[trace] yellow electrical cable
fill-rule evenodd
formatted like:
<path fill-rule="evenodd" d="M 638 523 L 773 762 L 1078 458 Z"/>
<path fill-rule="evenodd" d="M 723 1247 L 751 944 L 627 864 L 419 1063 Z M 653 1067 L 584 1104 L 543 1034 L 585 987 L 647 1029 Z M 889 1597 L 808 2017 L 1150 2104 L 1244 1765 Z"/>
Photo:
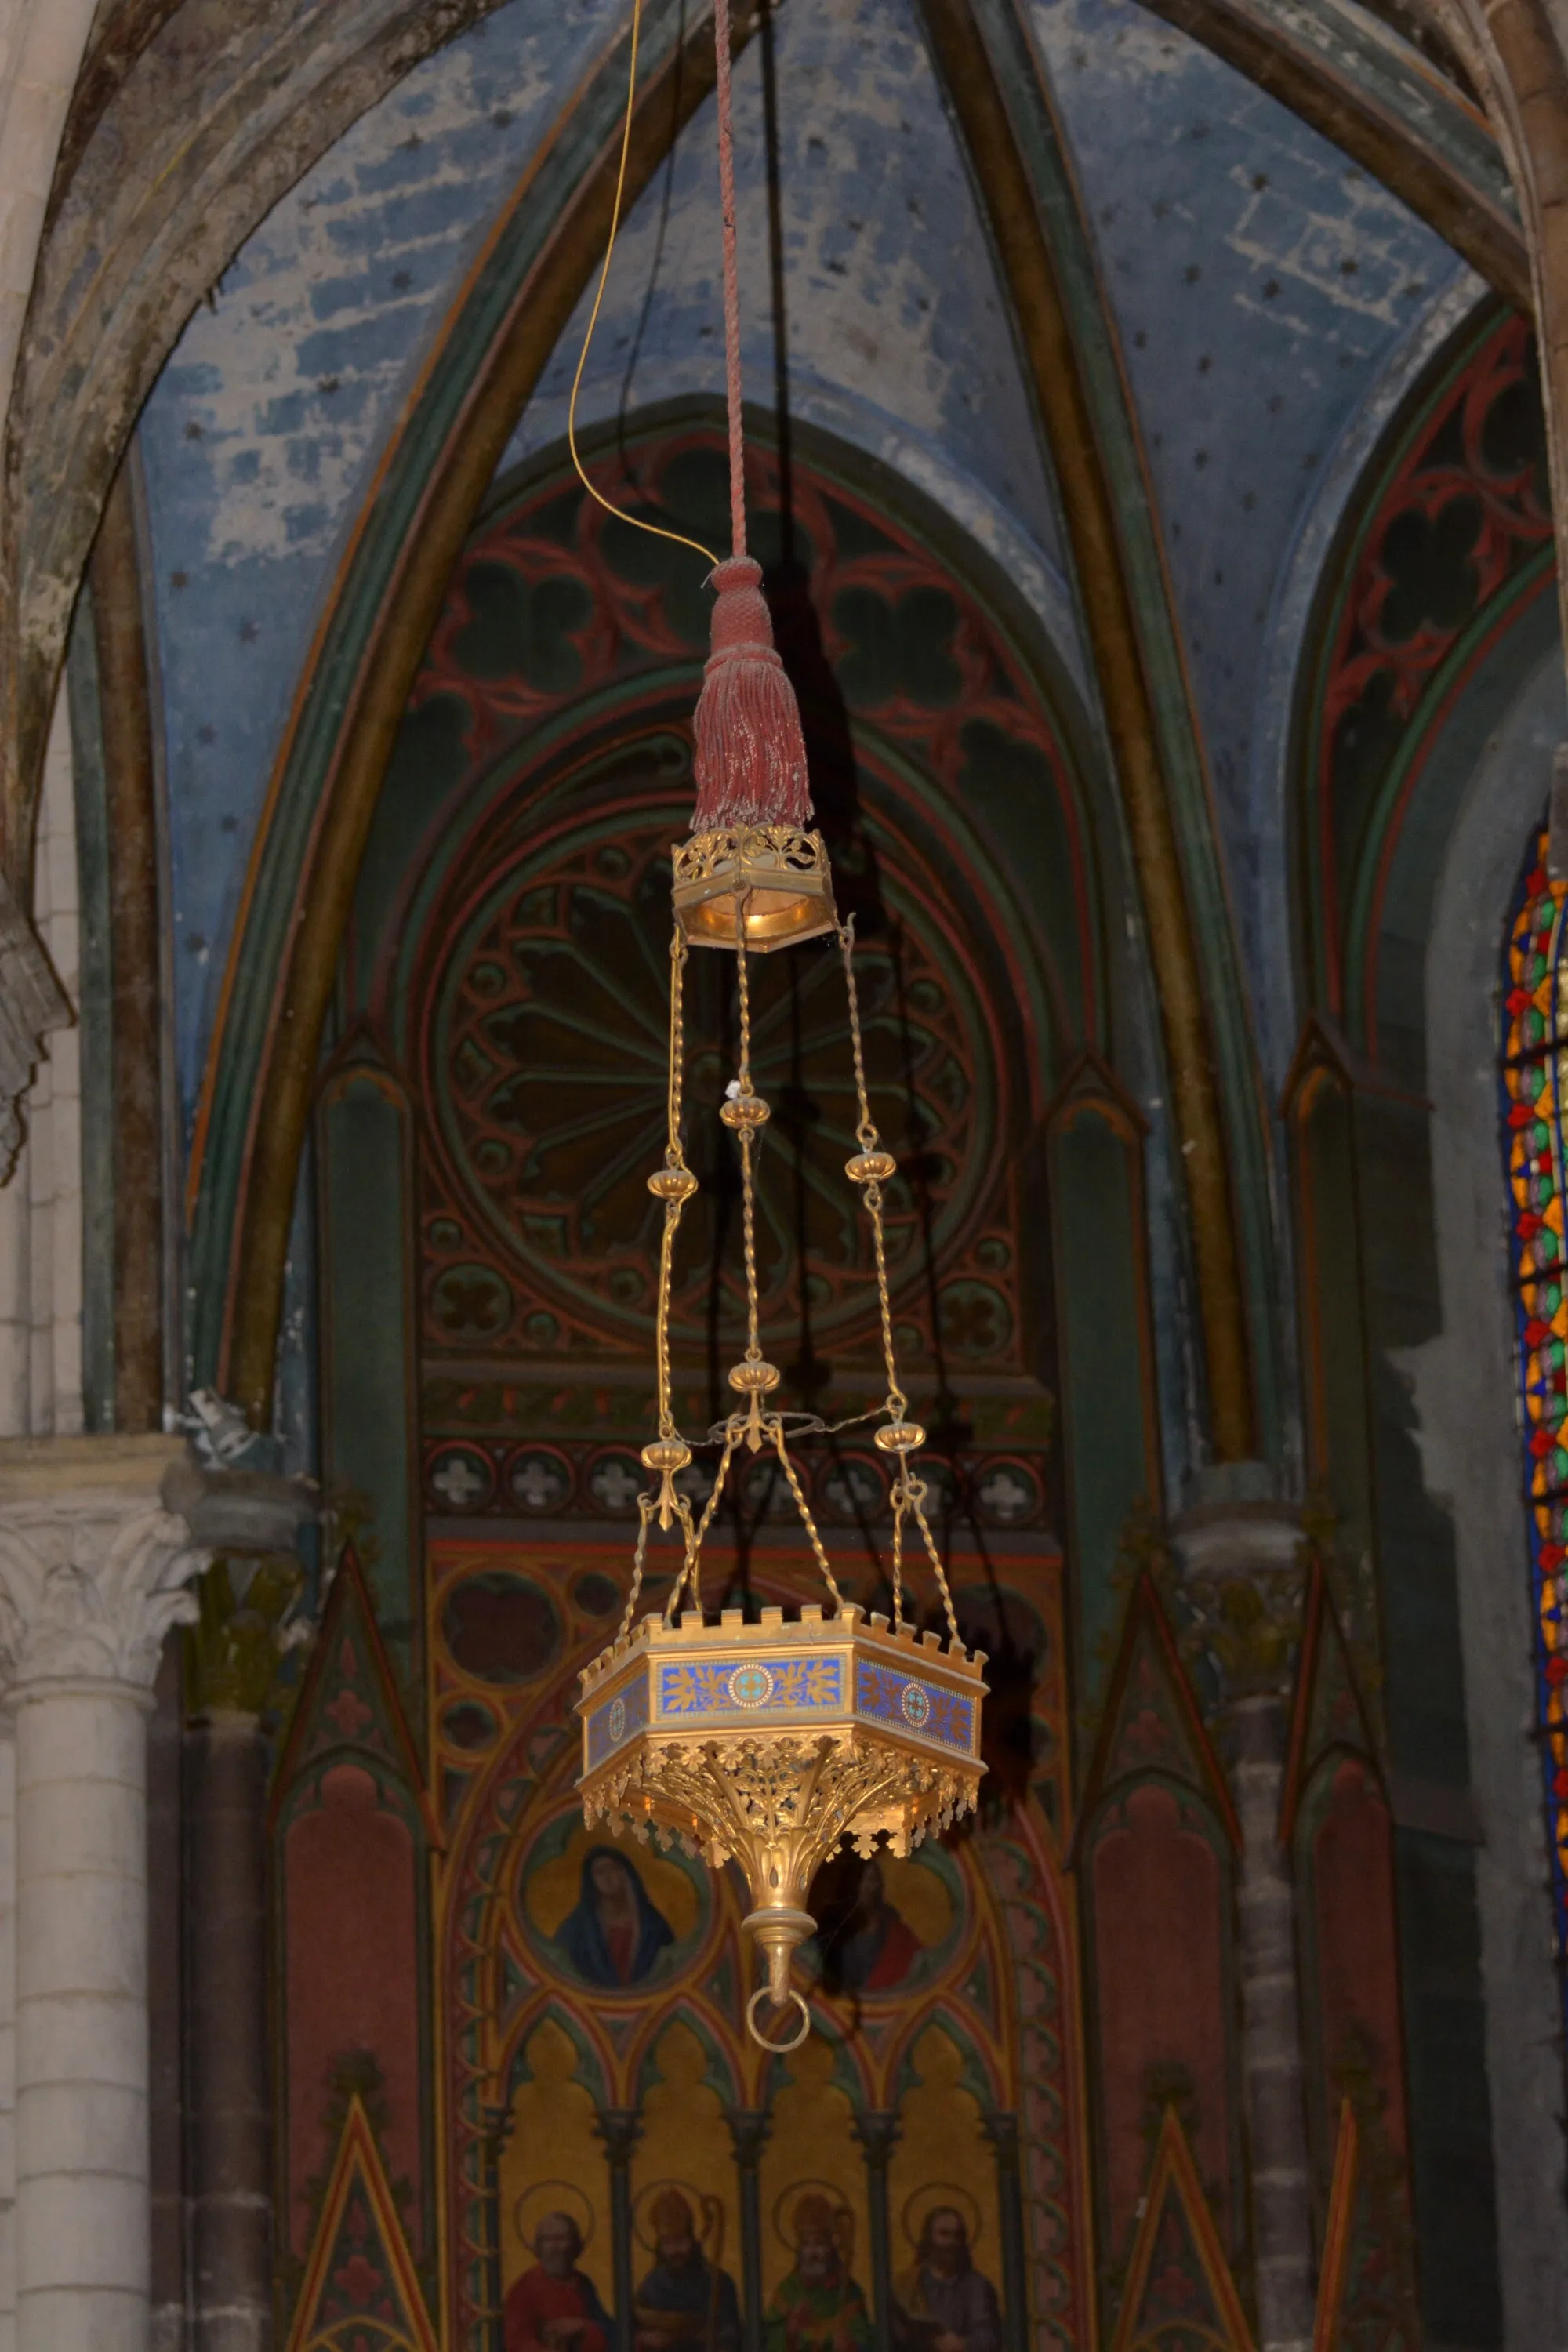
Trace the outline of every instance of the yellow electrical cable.
<path fill-rule="evenodd" d="M 633 0 L 631 45 L 627 98 L 609 238 L 592 310 L 571 394 L 568 416 L 568 443 L 574 467 L 587 493 L 608 513 L 639 530 L 685 546 L 704 556 L 710 568 L 716 567 L 720 559 L 700 543 L 686 536 L 646 522 L 605 499 L 590 480 L 579 456 L 575 436 L 575 412 L 581 383 L 599 316 L 618 230 L 635 110 L 640 26 L 641 0 Z"/>

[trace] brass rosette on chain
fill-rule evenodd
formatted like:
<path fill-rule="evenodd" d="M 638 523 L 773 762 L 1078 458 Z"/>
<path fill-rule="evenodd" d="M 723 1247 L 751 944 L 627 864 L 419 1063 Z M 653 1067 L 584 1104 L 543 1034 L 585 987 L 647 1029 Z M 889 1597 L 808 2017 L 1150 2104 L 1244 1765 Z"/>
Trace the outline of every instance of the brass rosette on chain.
<path fill-rule="evenodd" d="M 640 1496 L 631 1587 L 616 1638 L 582 1675 L 583 1798 L 586 1821 L 682 1842 L 715 1867 L 732 1858 L 746 1876 L 752 1906 L 744 1923 L 766 1963 L 746 2013 L 752 2034 L 769 2048 L 794 2048 L 809 2032 L 809 2010 L 789 1981 L 793 1953 L 816 1927 L 805 1904 L 816 1870 L 845 1839 L 868 1858 L 879 1840 L 900 1856 L 974 1806 L 980 1778 L 984 1655 L 966 1652 L 914 1460 L 925 1438 L 899 1381 L 887 1267 L 883 1188 L 897 1171 L 870 1117 L 849 922 L 838 921 L 821 835 L 784 825 L 694 836 L 675 850 L 667 1139 L 663 1163 L 647 1180 L 664 1212 L 656 1319 L 658 1432 L 640 1456 L 655 1481 Z M 836 938 L 845 974 L 858 1118 L 847 1175 L 859 1191 L 870 1232 L 886 1385 L 873 1442 L 892 1461 L 891 1615 L 866 1615 L 840 1591 L 790 1450 L 790 1432 L 826 1425 L 772 1406 L 782 1375 L 763 1352 L 756 1255 L 756 1161 L 770 1113 L 751 1072 L 750 954 L 829 932 Z M 738 1056 L 720 1115 L 740 1150 L 746 1345 L 728 1375 L 737 1409 L 695 1443 L 677 1428 L 671 1401 L 669 1307 L 674 1254 L 682 1211 L 698 1188 L 683 1153 L 684 975 L 689 943 L 728 948 L 736 954 Z M 777 1458 L 833 1610 L 804 1604 L 794 1621 L 770 1607 L 751 1625 L 738 1609 L 705 1617 L 700 1587 L 702 1549 L 740 1448 Z M 905 1613 L 905 1546 L 912 1530 L 928 1559 L 944 1614 L 947 1634 L 917 1631 Z M 637 1617 L 650 1533 L 679 1528 L 682 1563 L 664 1611 Z M 680 1481 L 699 1444 L 718 1446 L 718 1465 L 699 1515 Z M 776 2014 L 794 2000 L 800 2016 L 793 2041 L 773 2042 L 757 2023 L 764 2000 Z"/>

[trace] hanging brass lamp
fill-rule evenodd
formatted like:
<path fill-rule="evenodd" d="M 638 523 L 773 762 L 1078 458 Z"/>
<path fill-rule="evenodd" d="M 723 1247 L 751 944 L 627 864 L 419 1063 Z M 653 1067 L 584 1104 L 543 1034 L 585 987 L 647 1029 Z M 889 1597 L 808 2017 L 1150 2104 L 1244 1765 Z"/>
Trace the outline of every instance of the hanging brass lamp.
<path fill-rule="evenodd" d="M 868 1101 L 850 925 L 833 921 L 847 988 L 859 1150 L 846 1164 L 868 1216 L 887 1382 L 873 1441 L 892 1461 L 891 1619 L 845 1601 L 791 1454 L 791 1438 L 825 1425 L 771 1406 L 781 1375 L 762 1351 L 754 1234 L 756 1161 L 770 1108 L 752 1085 L 746 883 L 738 863 L 727 904 L 738 982 L 739 1065 L 720 1113 L 740 1147 L 747 1345 L 728 1376 L 736 1409 L 702 1441 L 719 1450 L 715 1478 L 699 1517 L 675 1481 L 694 1457 L 671 1410 L 669 1295 L 680 1214 L 698 1186 L 683 1155 L 682 983 L 689 948 L 678 919 L 671 947 L 668 1119 L 665 1159 L 647 1181 L 664 1209 L 656 1319 L 658 1432 L 641 1454 L 655 1482 L 641 1495 L 631 1590 L 616 1638 L 582 1675 L 583 1796 L 586 1822 L 680 1843 L 716 1867 L 733 1859 L 744 1874 L 752 1907 L 743 1923 L 766 1958 L 766 1977 L 747 2006 L 752 2033 L 764 1998 L 775 2012 L 794 1999 L 801 2011 L 796 2041 L 810 2029 L 805 2003 L 790 1986 L 791 1955 L 816 1926 L 805 1906 L 815 1872 L 845 1839 L 868 1858 L 880 1840 L 900 1856 L 973 1807 L 979 1782 L 984 1655 L 965 1651 L 914 1461 L 924 1438 L 899 1383 L 887 1275 L 882 1190 L 896 1164 L 881 1146 Z M 752 1625 L 740 1609 L 705 1616 L 700 1584 L 702 1549 L 736 1455 L 769 1452 L 787 1483 L 831 1606 L 803 1604 L 796 1619 L 771 1607 Z M 920 1534 L 941 1597 L 948 1633 L 919 1632 L 905 1613 L 904 1545 L 910 1522 Z M 654 1525 L 679 1532 L 683 1557 L 665 1610 L 636 1616 Z"/>
<path fill-rule="evenodd" d="M 849 922 L 837 918 L 823 836 L 813 828 L 798 710 L 774 647 L 758 564 L 746 553 L 727 0 L 715 0 L 733 552 L 714 566 L 712 646 L 696 719 L 698 800 L 691 837 L 674 847 L 667 1139 L 663 1162 L 647 1180 L 664 1213 L 656 1310 L 657 1434 L 641 1451 L 651 1482 L 641 1496 L 630 1591 L 616 1637 L 582 1675 L 583 1801 L 586 1822 L 684 1845 L 716 1868 L 732 1860 L 744 1875 L 752 1906 L 743 1924 L 765 1958 L 765 1976 L 746 2005 L 749 2029 L 765 2048 L 792 2049 L 810 2032 L 809 2010 L 790 1979 L 792 1954 L 816 1927 L 806 1904 L 816 1871 L 845 1840 L 868 1859 L 880 1843 L 900 1857 L 976 1804 L 984 1658 L 963 1645 L 915 1462 L 926 1433 L 910 1416 L 896 1360 L 884 1231 L 883 1189 L 896 1170 L 870 1117 Z M 827 1429 L 816 1416 L 777 1410 L 780 1371 L 763 1353 L 755 1238 L 757 1160 L 771 1109 L 752 1084 L 749 957 L 831 935 L 846 980 L 858 1123 L 846 1176 L 859 1191 L 869 1228 L 886 1383 L 881 1403 L 859 1416 L 891 1465 L 890 1615 L 867 1614 L 842 1595 L 791 1453 L 792 1439 Z M 683 1149 L 683 979 L 690 946 L 721 948 L 736 955 L 738 1065 L 719 1113 L 739 1149 L 747 1337 L 728 1378 L 736 1407 L 697 1442 L 681 1435 L 671 1410 L 670 1307 L 674 1257 L 683 1209 L 699 1187 Z M 793 1497 L 829 1604 L 706 1616 L 700 1585 L 703 1547 L 739 1452 L 774 1456 Z M 918 1629 L 905 1615 L 904 1548 L 917 1529 L 944 1610 L 946 1634 Z M 648 1546 L 655 1525 L 681 1542 L 681 1564 L 664 1610 L 637 1617 Z M 699 1515 L 676 1480 L 694 1459 L 694 1443 L 718 1453 L 712 1484 Z M 801 2014 L 792 2039 L 773 2042 L 757 2022 L 764 2000 L 775 2015 L 793 2000 Z"/>

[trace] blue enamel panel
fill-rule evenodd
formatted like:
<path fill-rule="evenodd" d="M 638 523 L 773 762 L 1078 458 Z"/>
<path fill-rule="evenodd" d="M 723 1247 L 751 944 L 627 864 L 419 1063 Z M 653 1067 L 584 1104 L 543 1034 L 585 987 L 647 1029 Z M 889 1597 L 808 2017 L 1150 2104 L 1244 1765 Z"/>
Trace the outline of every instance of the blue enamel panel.
<path fill-rule="evenodd" d="M 667 1662 L 658 1668 L 658 1713 L 660 1718 L 690 1719 L 718 1715 L 770 1718 L 779 1714 L 837 1712 L 846 1708 L 844 1658 L 809 1654 L 796 1657 L 744 1660 L 737 1664 Z"/>
<path fill-rule="evenodd" d="M 857 1713 L 966 1755 L 973 1754 L 974 1731 L 973 1701 L 916 1677 L 862 1661 L 858 1668 L 856 1694 Z"/>
<path fill-rule="evenodd" d="M 641 1674 L 593 1710 L 586 1721 L 586 1769 L 593 1771 L 636 1733 L 646 1727 L 648 1718 L 648 1687 L 647 1675 Z"/>

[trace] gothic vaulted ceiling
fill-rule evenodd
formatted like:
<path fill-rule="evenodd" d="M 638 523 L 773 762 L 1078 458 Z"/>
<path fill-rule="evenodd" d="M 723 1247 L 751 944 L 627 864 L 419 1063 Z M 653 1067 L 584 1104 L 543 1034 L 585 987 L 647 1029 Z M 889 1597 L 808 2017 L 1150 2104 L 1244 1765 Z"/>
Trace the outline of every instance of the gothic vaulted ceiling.
<path fill-rule="evenodd" d="M 1219 864 L 1249 982 L 1256 1042 L 1276 1077 L 1290 1040 L 1282 768 L 1292 673 L 1311 592 L 1350 482 L 1405 385 L 1485 290 L 1458 254 L 1362 165 L 1195 38 L 1131 0 L 1034 0 L 1009 29 L 1031 47 L 1042 83 L 1037 137 L 1055 145 L 1058 263 L 1101 310 L 1126 407 L 1096 429 L 1127 436 L 1143 467 L 1163 581 L 1216 829 Z M 141 418 L 175 873 L 179 1071 L 187 1110 L 195 1111 L 254 842 L 310 648 L 387 448 L 499 221 L 625 26 L 620 0 L 583 0 L 549 11 L 519 0 L 458 31 L 352 121 L 261 219 L 178 339 Z M 998 561 L 1037 609 L 1092 707 L 1075 582 L 1013 301 L 998 278 L 974 182 L 935 65 L 931 16 L 907 0 L 787 0 L 738 68 L 748 395 L 826 429 L 902 473 Z M 583 397 L 589 422 L 721 383 L 710 101 L 704 102 L 641 193 L 621 240 Z M 560 436 L 586 299 L 545 362 L 502 467 Z M 1407 51 L 1396 60 L 1435 110 L 1485 149 L 1463 97 Z"/>

